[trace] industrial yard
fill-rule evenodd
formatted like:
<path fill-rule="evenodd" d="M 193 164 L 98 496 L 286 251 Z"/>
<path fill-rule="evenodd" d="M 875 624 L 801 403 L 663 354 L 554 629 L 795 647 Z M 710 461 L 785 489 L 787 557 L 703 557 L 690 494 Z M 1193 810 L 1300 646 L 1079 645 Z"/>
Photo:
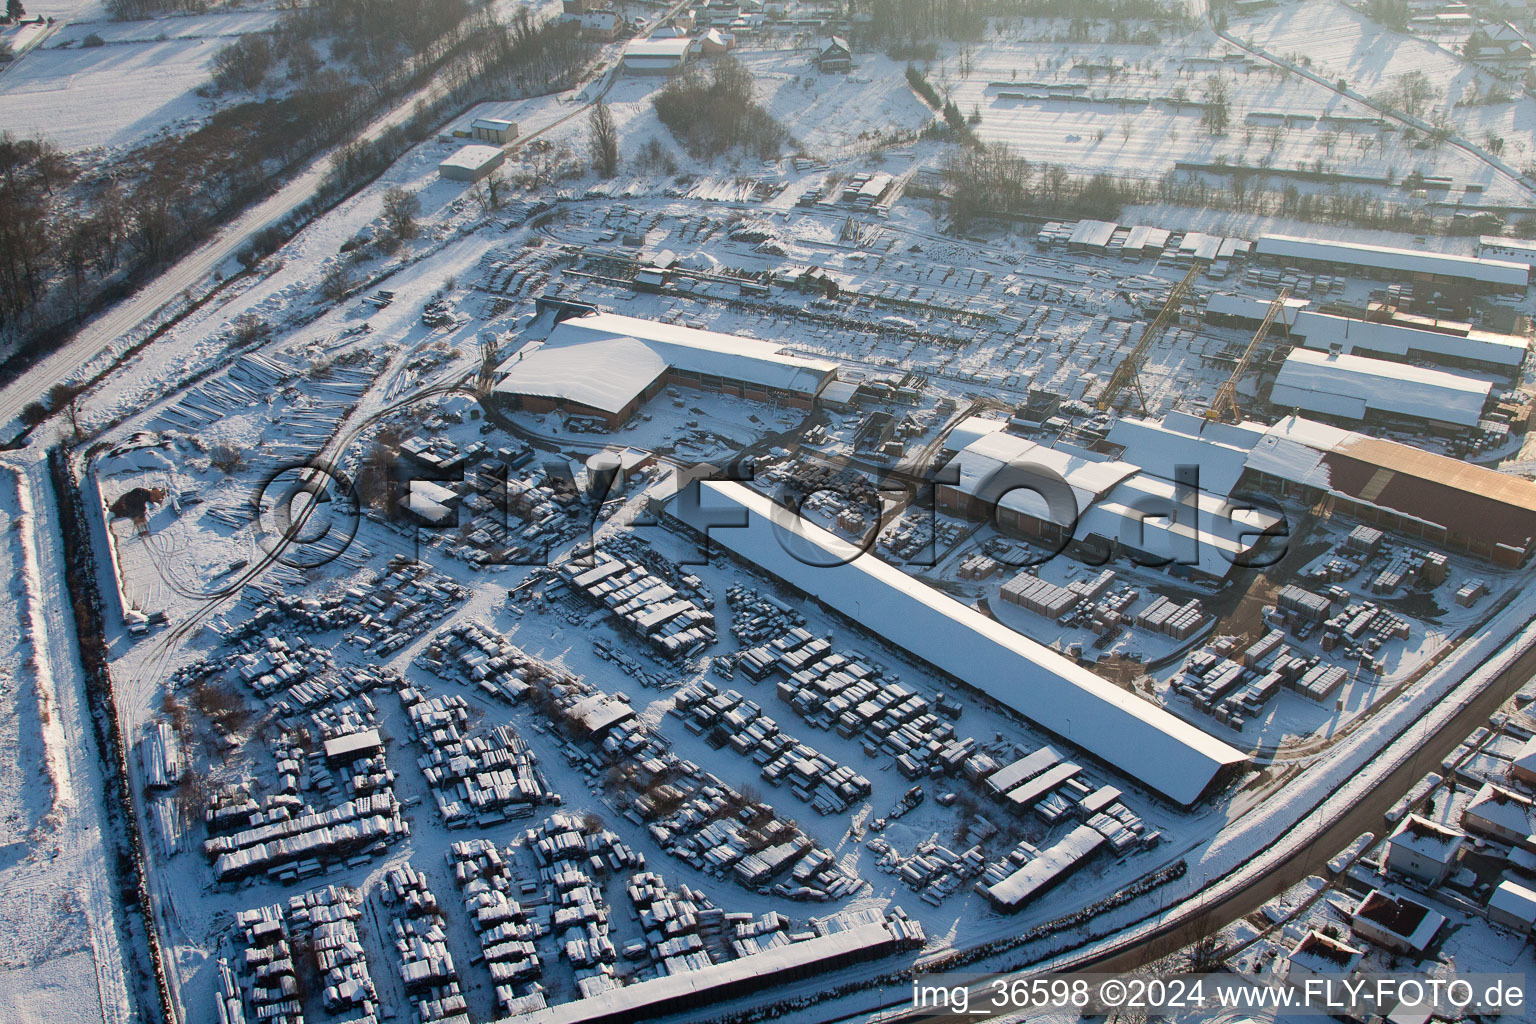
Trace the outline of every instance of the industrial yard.
<path fill-rule="evenodd" d="M 911 985 L 944 972 L 1198 968 L 1277 990 L 1323 974 L 1523 972 L 1536 915 L 1536 724 L 1532 720 L 1536 459 L 1530 446 L 1536 216 L 1527 17 L 1419 5 L 1395 28 L 1365 7 L 1326 3 L 1149 4 L 1141 14 L 978 14 L 983 31 L 892 29 L 897 12 L 798 2 L 625 7 L 572 1 L 484 12 L 571 59 L 569 79 L 416 97 L 431 126 L 381 127 L 371 171 L 251 248 L 217 237 L 150 316 L 19 369 L 5 396 L 70 358 L 53 390 L 13 413 L 0 504 L 16 643 L 0 653 L 12 858 L 0 858 L 11 950 L 0 964 L 0 1019 L 303 1024 L 909 1019 Z M 64 87 L 27 117 L 57 120 L 74 161 L 223 117 L 202 33 L 280 40 L 277 8 L 187 16 L 152 108 L 82 117 Z M 96 45 L 141 58 L 159 21 L 96 23 L 61 7 L 0 80 L 0 112 L 47 88 L 60 61 L 106 77 Z M 364 156 L 317 155 L 311 180 Z"/>

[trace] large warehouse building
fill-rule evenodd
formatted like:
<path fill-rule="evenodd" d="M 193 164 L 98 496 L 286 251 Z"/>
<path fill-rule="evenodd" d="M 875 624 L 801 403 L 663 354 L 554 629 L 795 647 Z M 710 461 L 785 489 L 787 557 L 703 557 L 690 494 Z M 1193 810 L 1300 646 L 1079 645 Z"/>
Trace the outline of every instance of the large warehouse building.
<path fill-rule="evenodd" d="M 1225 469 L 1203 465 L 1212 450 L 1201 450 L 1202 459 L 1186 461 L 1175 456 L 1179 434 L 1158 430 L 1149 443 L 1138 445 L 1119 459 L 1066 446 L 1053 448 L 1001 431 L 982 435 L 960 450 L 952 461 L 954 479 L 935 488 L 939 508 L 971 520 L 991 520 L 1004 532 L 1034 540 L 1055 549 L 1070 538 L 1095 553 L 1115 544 L 1147 565 L 1171 559 L 1192 574 L 1221 580 L 1261 541 L 1264 531 L 1278 523 L 1278 518 L 1258 510 L 1230 508 L 1228 497 L 1242 467 L 1242 451 L 1226 462 Z M 1145 421 L 1121 420 L 1121 438 L 1149 436 Z M 1199 482 L 1175 483 L 1181 464 L 1200 467 Z M 1125 443 L 1111 432 L 1111 443 Z"/>
<path fill-rule="evenodd" d="M 1297 348 L 1288 355 L 1272 386 L 1269 402 L 1279 407 L 1315 413 L 1334 420 L 1352 423 L 1370 422 L 1432 428 L 1453 434 L 1475 429 L 1490 399 L 1492 384 L 1448 372 L 1343 353 Z"/>
<path fill-rule="evenodd" d="M 628 420 L 644 403 L 670 384 L 809 410 L 836 373 L 836 362 L 782 353 L 775 343 L 613 314 L 599 313 L 560 321 L 544 343 L 527 346 L 498 368 L 494 393 L 501 402 L 535 412 L 563 411 L 569 414 L 596 418 L 614 429 Z"/>
<path fill-rule="evenodd" d="M 1394 442 L 1379 439 L 1292 416 L 1268 428 L 1249 454 L 1244 480 L 1248 485 L 1298 499 L 1309 505 L 1324 501 L 1337 514 L 1365 521 L 1403 535 L 1510 566 L 1522 564 L 1536 545 L 1536 483 Z"/>
<path fill-rule="evenodd" d="M 983 693 L 1180 805 L 1190 805 L 1247 760 L 1245 755 L 1159 707 L 1096 676 L 1070 660 L 807 521 L 741 483 L 705 481 L 679 494 L 670 513 L 683 524 L 968 686 Z"/>
<path fill-rule="evenodd" d="M 1529 280 L 1529 267 L 1521 263 L 1354 243 L 1267 234 L 1260 237 L 1255 247 L 1255 258 L 1261 262 L 1328 272 L 1348 272 L 1392 280 L 1462 290 L 1475 294 L 1496 293 L 1524 294 Z"/>
<path fill-rule="evenodd" d="M 1302 337 L 1307 348 L 1396 361 L 1421 361 L 1441 366 L 1496 373 L 1512 380 L 1522 366 L 1528 350 L 1528 340 L 1522 337 L 1474 329 L 1468 324 L 1422 321 L 1426 326 L 1355 319 L 1305 310 L 1295 316 L 1290 333 Z"/>

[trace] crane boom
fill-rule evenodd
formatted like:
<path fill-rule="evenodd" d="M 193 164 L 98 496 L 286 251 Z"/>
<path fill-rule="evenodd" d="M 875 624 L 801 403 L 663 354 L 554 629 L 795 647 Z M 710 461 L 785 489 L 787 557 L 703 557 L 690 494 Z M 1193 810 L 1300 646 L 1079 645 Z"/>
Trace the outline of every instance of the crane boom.
<path fill-rule="evenodd" d="M 1261 342 L 1267 335 L 1272 325 L 1282 311 L 1291 291 L 1287 285 L 1272 301 L 1260 326 L 1248 344 L 1230 376 L 1219 388 L 1216 396 L 1206 414 L 1206 419 L 1217 420 L 1229 413 L 1234 421 L 1240 418 L 1240 411 L 1236 399 L 1237 384 L 1248 370 Z"/>
<path fill-rule="evenodd" d="M 1144 328 L 1131 352 L 1117 365 L 1108 383 L 1098 399 L 1097 407 L 1101 412 L 1109 409 L 1117 396 L 1127 383 L 1133 383 L 1142 413 L 1146 414 L 1146 404 L 1139 380 L 1139 368 L 1147 350 L 1155 339 L 1175 316 L 1203 267 L 1198 262 L 1193 264 L 1184 278 L 1172 288 L 1164 304 L 1153 321 Z"/>

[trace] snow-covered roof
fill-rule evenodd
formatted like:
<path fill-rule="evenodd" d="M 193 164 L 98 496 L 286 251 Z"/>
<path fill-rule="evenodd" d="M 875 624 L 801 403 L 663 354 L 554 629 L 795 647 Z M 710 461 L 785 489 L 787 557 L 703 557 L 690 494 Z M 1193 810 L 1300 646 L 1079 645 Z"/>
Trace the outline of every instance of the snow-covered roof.
<path fill-rule="evenodd" d="M 657 1016 L 697 1000 L 712 989 L 732 991 L 771 983 L 772 977 L 791 971 L 802 971 L 822 963 L 829 969 L 843 962 L 881 955 L 899 948 L 902 938 L 896 927 L 884 921 L 875 921 L 763 950 L 736 959 L 612 989 L 590 996 L 499 1021 L 496 1024 L 579 1024 L 588 1020 L 639 1019 Z"/>
<path fill-rule="evenodd" d="M 1532 924 L 1536 924 L 1536 891 L 1505 878 L 1496 888 L 1488 903 L 1489 909 L 1496 909 L 1506 914 Z"/>
<path fill-rule="evenodd" d="M 1424 353 L 1518 368 L 1525 358 L 1529 342 L 1521 337 L 1479 330 L 1469 330 L 1464 334 L 1428 330 L 1396 324 L 1359 320 L 1306 310 L 1296 316 L 1292 332 L 1303 337 L 1308 348 L 1326 351 L 1336 345 L 1345 353 L 1358 351 L 1405 358 L 1412 353 Z"/>
<path fill-rule="evenodd" d="M 349 758 L 361 753 L 379 749 L 383 744 L 377 727 L 364 730 L 346 734 L 325 740 L 323 746 L 324 753 L 327 759 L 335 760 Z"/>
<path fill-rule="evenodd" d="M 1209 297 L 1206 308 L 1207 315 L 1217 315 L 1261 321 L 1266 317 L 1275 297 L 1257 297 L 1228 293 L 1215 293 Z M 1292 297 L 1285 300 L 1279 317 L 1288 326 L 1296 321 L 1297 312 L 1309 304 L 1307 300 Z"/>
<path fill-rule="evenodd" d="M 446 506 L 458 499 L 459 495 L 452 489 L 442 484 L 433 481 L 412 479 L 410 483 L 410 489 L 412 493 L 419 493 L 429 500 Z"/>
<path fill-rule="evenodd" d="M 498 118 L 483 117 L 472 120 L 471 128 L 481 128 L 499 131 L 508 131 L 515 127 L 515 123 L 509 120 Z"/>
<path fill-rule="evenodd" d="M 499 146 L 484 144 L 472 144 L 463 146 L 440 163 L 440 168 L 459 168 L 470 171 L 476 171 L 490 164 L 504 159 L 504 153 Z"/>
<path fill-rule="evenodd" d="M 1127 417 L 1118 418 L 1105 438 L 1111 443 L 1122 447 L 1121 458 L 1165 479 L 1173 479 L 1176 467 L 1193 465 L 1199 468 L 1201 489 L 1219 494 L 1229 494 L 1241 475 L 1250 451 L 1263 435 L 1259 425 L 1235 426 L 1211 422 L 1201 417 L 1170 413 L 1160 421 Z"/>
<path fill-rule="evenodd" d="M 1493 384 L 1437 370 L 1347 354 L 1319 352 L 1299 347 L 1288 355 L 1273 385 L 1270 400 L 1273 405 L 1299 408 L 1347 419 L 1363 419 L 1368 412 L 1381 412 L 1468 427 L 1477 425 Z"/>
<path fill-rule="evenodd" d="M 995 902 L 1016 908 L 1059 881 L 1064 875 L 1073 870 L 1105 844 L 1106 838 L 1096 830 L 1085 824 L 1079 824 L 1060 840 L 1015 871 L 987 889 L 988 896 Z"/>
<path fill-rule="evenodd" d="M 1464 836 L 1457 831 L 1414 814 L 1406 816 L 1390 838 L 1390 844 L 1439 863 L 1448 864 L 1454 861 L 1464 841 Z"/>
<path fill-rule="evenodd" d="M 565 344 L 548 343 L 524 349 L 503 367 L 504 374 L 496 386 L 496 391 L 565 400 L 608 413 L 618 413 L 642 394 L 668 368 L 664 357 L 642 342 L 627 337 L 601 337 Z"/>
<path fill-rule="evenodd" d="M 1528 772 L 1536 773 L 1536 735 L 1524 742 L 1512 760 L 1512 766 L 1520 768 Z"/>
<path fill-rule="evenodd" d="M 968 495 L 987 497 L 1000 507 L 1065 526 L 1071 523 L 1051 510 L 1045 496 L 1024 486 L 1030 479 L 1037 479 L 1048 495 L 1058 476 L 1070 486 L 1076 505 L 1075 514 L 1079 516 L 1112 487 L 1138 471 L 1136 465 L 1107 458 L 1096 459 L 1080 454 L 1054 449 L 1012 434 L 998 432 L 984 434 L 962 449 L 948 465 L 958 471 L 957 489 Z"/>
<path fill-rule="evenodd" d="M 918 657 L 988 695 L 1151 788 L 1182 804 L 1194 803 L 1224 768 L 1243 763 L 1247 756 L 1156 705 L 1109 683 L 1069 660 L 790 512 L 740 483 L 703 480 L 693 501 L 687 492 L 671 506 L 674 514 L 728 549 L 864 625 Z M 739 527 L 714 526 L 722 519 L 741 522 Z"/>
<path fill-rule="evenodd" d="M 435 501 L 418 491 L 412 490 L 406 498 L 406 507 L 413 513 L 425 521 L 432 523 L 443 523 L 453 515 L 453 509 Z"/>
<path fill-rule="evenodd" d="M 1502 830 L 1524 838 L 1532 835 L 1531 818 L 1532 803 L 1530 799 L 1512 791 L 1485 781 L 1482 786 L 1463 808 L 1463 822 L 1469 816 Z"/>
<path fill-rule="evenodd" d="M 1483 235 L 1479 237 L 1479 255 L 1483 256 L 1486 250 L 1491 257 L 1512 262 L 1536 265 L 1536 240 L 1509 238 L 1498 236 Z"/>
<path fill-rule="evenodd" d="M 1384 270 L 1462 278 L 1486 284 L 1524 289 L 1529 279 L 1529 267 L 1513 262 L 1385 247 L 1365 244 L 1305 238 L 1267 233 L 1259 238 L 1254 252 L 1260 257 L 1321 261 Z"/>
<path fill-rule="evenodd" d="M 988 434 L 1003 432 L 1008 425 L 1006 420 L 978 415 L 971 415 L 957 423 L 950 431 L 946 438 L 944 448 L 953 451 L 958 451 L 967 447 L 980 438 Z"/>
<path fill-rule="evenodd" d="M 1196 493 L 1193 510 L 1176 483 L 1145 473 L 1139 473 L 1124 480 L 1082 515 L 1075 535 L 1080 539 L 1095 536 L 1118 541 L 1127 548 L 1197 568 L 1203 575 L 1224 579 L 1243 554 L 1253 547 L 1265 531 L 1282 522 L 1275 514 L 1241 506 L 1233 507 L 1226 497 L 1206 491 L 1204 486 Z M 1173 518 L 1148 510 L 1174 510 Z"/>
<path fill-rule="evenodd" d="M 548 336 L 549 347 L 599 340 L 627 339 L 643 343 L 674 369 L 759 384 L 814 396 L 837 369 L 837 363 L 822 359 L 783 353 L 778 343 L 615 314 L 601 313 L 561 321 Z"/>
<path fill-rule="evenodd" d="M 610 694 L 598 693 L 585 698 L 572 705 L 569 713 L 571 718 L 576 721 L 589 733 L 598 733 L 632 717 L 634 713 L 630 705 Z"/>
<path fill-rule="evenodd" d="M 690 41 L 685 37 L 669 38 L 635 39 L 625 46 L 623 54 L 626 61 L 635 58 L 666 59 L 678 62 L 687 56 Z"/>

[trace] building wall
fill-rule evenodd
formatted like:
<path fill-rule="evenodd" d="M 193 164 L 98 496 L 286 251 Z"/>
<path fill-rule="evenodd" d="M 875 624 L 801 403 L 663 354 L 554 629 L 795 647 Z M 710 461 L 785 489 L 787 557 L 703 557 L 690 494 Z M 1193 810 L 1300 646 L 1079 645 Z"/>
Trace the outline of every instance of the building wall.
<path fill-rule="evenodd" d="M 1409 943 L 1403 937 L 1381 927 L 1367 918 L 1356 915 L 1351 922 L 1351 930 L 1356 934 L 1379 946 L 1400 952 L 1410 952 Z"/>
<path fill-rule="evenodd" d="M 1409 847 L 1389 841 L 1386 862 L 1388 869 L 1432 885 L 1441 885 L 1449 875 L 1454 863 L 1444 863 L 1425 856 Z"/>
<path fill-rule="evenodd" d="M 1373 525 L 1400 536 L 1412 538 L 1509 567 L 1519 567 L 1531 553 L 1530 547 L 1517 549 L 1471 535 L 1467 535 L 1369 504 L 1362 504 L 1341 495 L 1328 495 L 1325 491 L 1251 470 L 1246 472 L 1238 485 L 1252 487 L 1267 493 L 1295 500 L 1309 506 L 1325 499 L 1330 513 Z"/>
<path fill-rule="evenodd" d="M 514 401 L 514 407 L 538 414 L 560 411 L 570 414 L 601 419 L 612 429 L 618 429 L 639 411 L 641 406 L 653 399 L 667 386 L 678 386 L 709 393 L 725 394 L 765 403 L 775 401 L 784 406 L 807 410 L 814 407 L 814 397 L 798 392 L 790 392 L 754 384 L 717 378 L 703 381 L 696 377 L 681 377 L 669 369 L 624 408 L 613 414 L 580 404 L 533 395 L 507 396 Z"/>
<path fill-rule="evenodd" d="M 1458 292 L 1469 295 L 1500 293 L 1520 294 L 1522 289 L 1477 281 L 1462 277 L 1361 266 L 1342 260 L 1323 260 L 1255 254 L 1255 261 L 1275 266 L 1293 266 L 1304 270 L 1330 272 L 1390 281 L 1432 285 L 1444 292 Z"/>

